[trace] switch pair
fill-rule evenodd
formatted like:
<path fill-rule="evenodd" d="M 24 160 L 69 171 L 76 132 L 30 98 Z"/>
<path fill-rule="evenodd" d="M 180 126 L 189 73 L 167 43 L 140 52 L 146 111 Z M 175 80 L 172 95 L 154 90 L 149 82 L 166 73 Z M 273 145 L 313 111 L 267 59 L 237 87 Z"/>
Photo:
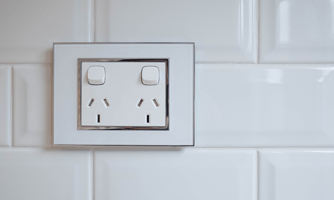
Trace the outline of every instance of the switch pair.
<path fill-rule="evenodd" d="M 156 85 L 159 83 L 160 75 L 159 68 L 155 66 L 145 66 L 142 68 L 141 75 L 141 81 L 143 85 Z M 104 67 L 102 66 L 93 66 L 89 67 L 87 76 L 88 80 L 88 83 L 92 85 L 102 85 L 105 83 L 106 77 L 106 71 Z"/>

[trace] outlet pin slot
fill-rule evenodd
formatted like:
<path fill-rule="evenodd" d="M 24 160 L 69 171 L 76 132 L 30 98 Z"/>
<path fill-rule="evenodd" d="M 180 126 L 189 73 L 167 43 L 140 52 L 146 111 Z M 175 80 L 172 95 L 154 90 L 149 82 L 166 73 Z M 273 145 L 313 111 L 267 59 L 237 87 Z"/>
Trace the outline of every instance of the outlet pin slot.
<path fill-rule="evenodd" d="M 147 115 L 146 118 L 146 123 L 150 123 L 150 115 Z"/>
<path fill-rule="evenodd" d="M 103 99 L 104 102 L 107 107 L 109 107 L 109 103 L 108 103 L 107 99 Z"/>
<path fill-rule="evenodd" d="M 159 105 L 156 99 L 154 99 L 152 100 L 155 106 L 156 107 L 160 106 Z"/>
<path fill-rule="evenodd" d="M 100 123 L 100 114 L 98 114 L 97 117 L 97 123 Z"/>
<path fill-rule="evenodd" d="M 88 105 L 90 108 L 92 104 L 93 104 L 94 100 L 95 99 L 91 99 L 91 100 Z"/>
<path fill-rule="evenodd" d="M 140 99 L 139 104 L 138 102 L 137 106 L 140 107 L 144 100 L 142 99 Z"/>

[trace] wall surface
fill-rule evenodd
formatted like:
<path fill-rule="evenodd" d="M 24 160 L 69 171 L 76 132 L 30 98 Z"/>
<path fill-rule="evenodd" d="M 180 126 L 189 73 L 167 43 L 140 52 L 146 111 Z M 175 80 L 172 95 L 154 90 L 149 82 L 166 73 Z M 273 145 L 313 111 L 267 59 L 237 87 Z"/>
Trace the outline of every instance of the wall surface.
<path fill-rule="evenodd" d="M 197 199 L 262 200 L 334 200 L 334 0 L 108 0 L 0 0 L 0 200 L 28 199 L 41 200 L 133 200 Z M 196 146 L 187 148 L 81 147 L 52 147 L 52 42 L 196 42 L 196 81 L 195 112 Z"/>

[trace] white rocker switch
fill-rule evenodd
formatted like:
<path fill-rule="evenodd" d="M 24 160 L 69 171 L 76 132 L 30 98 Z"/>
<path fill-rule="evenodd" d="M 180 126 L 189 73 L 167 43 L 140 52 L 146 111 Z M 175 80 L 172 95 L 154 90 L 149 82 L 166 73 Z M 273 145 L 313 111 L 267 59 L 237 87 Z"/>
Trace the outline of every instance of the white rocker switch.
<path fill-rule="evenodd" d="M 103 85 L 105 82 L 105 76 L 106 78 L 105 69 L 103 66 L 90 66 L 87 73 L 88 83 L 92 85 Z"/>
<path fill-rule="evenodd" d="M 159 83 L 160 75 L 159 68 L 155 66 L 146 66 L 142 68 L 142 72 L 141 76 L 142 80 L 142 84 L 147 85 L 157 85 Z"/>

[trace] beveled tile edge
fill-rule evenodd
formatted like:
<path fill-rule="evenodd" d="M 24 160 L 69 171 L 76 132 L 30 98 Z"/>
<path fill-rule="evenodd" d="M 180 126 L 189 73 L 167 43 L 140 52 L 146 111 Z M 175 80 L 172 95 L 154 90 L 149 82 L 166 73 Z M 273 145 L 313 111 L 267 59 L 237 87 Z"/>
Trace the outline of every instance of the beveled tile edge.
<path fill-rule="evenodd" d="M 14 131 L 15 123 L 14 116 L 15 118 L 14 107 L 14 73 L 15 69 L 28 68 L 32 67 L 45 68 L 49 68 L 51 72 L 51 74 L 50 79 L 52 85 L 52 69 L 52 64 L 48 63 L 43 63 L 45 64 L 40 63 L 30 64 L 23 64 L 20 63 L 16 64 L 12 64 L 12 109 L 12 147 L 19 148 L 36 148 L 47 148 L 52 147 L 52 137 L 50 140 L 48 144 L 40 145 L 25 145 L 15 144 L 15 135 Z M 52 128 L 53 124 L 52 115 L 52 109 L 51 112 L 51 125 L 50 129 L 51 137 L 53 136 Z M 52 86 L 51 84 L 51 98 L 53 98 L 53 95 Z"/>
<path fill-rule="evenodd" d="M 79 153 L 83 154 L 86 153 L 87 155 L 87 159 L 86 161 L 90 164 L 92 160 L 92 155 L 93 151 L 92 149 L 74 148 L 62 148 L 44 147 L 0 147 L 0 151 L 3 152 L 33 152 L 50 153 L 60 152 L 65 154 L 72 153 Z"/>
<path fill-rule="evenodd" d="M 213 59 L 209 55 L 209 61 L 204 62 L 211 63 L 243 63 L 254 64 L 258 63 L 258 45 L 259 19 L 259 0 L 250 0 L 249 2 L 244 0 L 238 0 L 240 4 L 244 2 L 248 2 L 250 5 L 250 14 L 245 17 L 251 18 L 249 25 L 251 29 L 249 33 L 249 37 L 251 46 L 251 52 L 246 52 L 240 43 L 234 45 L 235 51 L 229 57 L 233 58 L 227 58 Z M 95 0 L 94 7 L 95 5 L 94 12 L 94 18 L 95 16 L 94 26 L 95 30 L 94 35 L 94 42 L 123 42 L 121 41 L 115 41 L 111 40 L 109 34 L 103 29 L 110 25 L 102 26 L 102 20 L 98 20 L 97 14 L 97 8 L 103 4 L 106 4 L 106 0 Z M 220 54 L 227 52 L 233 52 L 231 51 L 221 50 Z M 215 54 L 209 51 L 208 51 L 206 52 L 210 54 Z M 126 42 L 137 42 L 132 40 Z M 106 15 L 104 13 L 99 15 L 101 16 Z M 97 29 L 103 30 L 97 32 Z M 99 1 L 101 3 L 95 3 Z M 98 33 L 100 32 L 106 32 L 104 33 Z M 217 55 L 220 52 L 216 52 Z M 197 62 L 203 62 L 202 60 Z M 240 23 L 240 21 L 237 22 Z M 178 41 L 181 42 L 183 41 Z"/>
<path fill-rule="evenodd" d="M 260 1 L 262 0 L 257 0 L 257 8 L 256 13 L 257 19 L 256 24 L 257 22 L 256 29 L 256 64 L 259 64 L 260 47 Z"/>
<path fill-rule="evenodd" d="M 246 16 L 251 19 L 249 25 L 251 29 L 249 33 L 249 37 L 251 41 L 249 41 L 251 45 L 251 52 L 249 52 L 245 51 L 245 49 L 242 45 L 243 43 L 236 44 L 236 47 L 237 51 L 233 52 L 233 55 L 229 56 L 232 58 L 227 58 L 213 59 L 209 57 L 209 61 L 204 62 L 200 60 L 194 62 L 199 63 L 220 64 L 230 63 L 237 64 L 257 64 L 259 60 L 259 19 L 260 21 L 259 14 L 259 1 L 261 0 L 252 0 L 250 1 L 249 1 L 251 9 L 250 10 L 251 13 Z M 239 0 L 239 3 L 243 3 L 243 0 Z M 224 49 L 222 52 L 226 52 Z M 240 35 L 240 30 L 239 33 Z"/>
<path fill-rule="evenodd" d="M 260 181 L 259 177 L 260 171 L 259 167 L 260 163 L 259 158 L 259 151 L 260 150 L 256 149 L 256 174 L 255 172 L 256 176 L 255 174 L 256 178 L 256 185 L 255 183 L 256 187 L 255 194 L 256 195 L 255 199 L 258 200 L 259 200 L 260 194 Z"/>
<path fill-rule="evenodd" d="M 304 155 L 311 154 L 328 153 L 332 154 L 333 157 L 334 155 L 334 148 L 294 148 L 296 149 L 290 148 L 280 148 L 282 149 L 274 148 L 270 148 L 266 149 L 262 148 L 260 149 L 258 149 L 259 155 L 259 172 L 261 172 L 261 165 L 263 165 L 262 163 L 266 161 L 269 162 L 273 164 L 273 160 L 271 159 L 271 155 L 277 154 L 281 154 L 282 156 L 286 156 L 294 154 L 306 154 Z M 260 178 L 260 173 L 258 176 L 259 180 Z"/>
<path fill-rule="evenodd" d="M 247 57 L 247 54 L 244 55 L 250 60 L 246 63 L 253 64 L 258 64 L 259 62 L 259 19 L 260 21 L 259 8 L 260 0 L 252 0 L 252 13 L 250 17 L 252 17 L 252 25 L 251 23 L 252 29 L 251 33 L 252 35 L 252 51 Z"/>
<path fill-rule="evenodd" d="M 272 153 L 333 153 L 334 156 L 334 148 L 325 148 L 319 147 L 321 148 L 257 148 L 259 155 L 263 154 Z"/>
<path fill-rule="evenodd" d="M 327 64 L 334 63 L 334 59 L 329 59 L 331 53 L 321 50 L 318 52 L 323 52 L 323 54 L 327 55 L 327 58 L 318 58 L 314 57 L 310 58 L 306 55 L 297 51 L 289 52 L 293 58 L 278 58 L 280 57 L 274 58 L 267 58 L 271 55 L 274 55 L 278 52 L 284 50 L 285 48 L 275 46 L 275 34 L 268 34 L 268 31 L 264 30 L 261 31 L 261 20 L 262 24 L 266 24 L 262 27 L 269 29 L 273 27 L 266 27 L 269 24 L 274 24 L 273 26 L 274 28 L 276 24 L 275 20 L 273 23 L 269 23 L 264 22 L 265 19 L 270 17 L 261 17 L 261 11 L 264 7 L 268 7 L 269 4 L 275 4 L 275 1 L 259 0 L 259 6 L 258 11 L 259 19 L 258 17 L 259 22 L 258 33 L 259 33 L 258 42 L 259 49 L 258 50 L 258 63 L 267 64 L 287 64 L 291 63 L 296 64 Z M 266 44 L 267 43 L 272 42 L 272 44 L 268 45 L 261 45 L 264 40 Z M 277 11 L 273 11 L 272 17 L 275 19 L 278 17 L 273 13 Z M 264 36 L 261 37 L 261 32 L 265 32 Z"/>
<path fill-rule="evenodd" d="M 74 157 L 78 156 L 74 154 L 77 154 L 81 156 L 81 157 L 86 159 L 81 160 L 79 164 L 81 163 L 82 164 L 86 163 L 87 165 L 87 172 L 84 173 L 87 174 L 87 183 L 86 187 L 90 190 L 88 191 L 87 192 L 87 199 L 89 200 L 93 200 L 93 184 L 94 186 L 93 179 L 94 172 L 93 163 L 93 151 L 89 149 L 73 149 L 75 148 L 70 149 L 54 148 L 28 147 L 14 147 L 16 148 L 8 147 L 0 147 L 0 153 L 6 152 L 11 153 L 23 153 L 42 154 L 43 157 L 47 154 L 51 154 L 51 158 L 54 153 L 62 153 L 68 155 L 68 153 L 72 153 Z"/>
<path fill-rule="evenodd" d="M 95 152 L 92 150 L 90 150 L 90 157 L 89 174 L 89 181 L 90 185 L 89 183 L 90 192 L 89 197 L 90 195 L 90 200 L 94 200 L 95 190 L 95 180 L 94 169 L 95 171 L 94 162 Z"/>
<path fill-rule="evenodd" d="M 96 21 L 95 14 L 95 0 L 88 0 L 89 4 L 89 11 L 88 16 L 89 14 L 89 17 L 88 21 L 89 19 L 88 25 L 89 23 L 89 33 L 87 34 L 89 34 L 88 38 L 89 36 L 89 42 L 95 42 L 95 36 L 96 26 L 95 19 Z"/>
<path fill-rule="evenodd" d="M 259 196 L 259 157 L 258 150 L 256 149 L 252 149 L 253 161 L 253 174 L 252 172 L 253 180 L 253 190 L 252 188 L 253 194 L 253 200 L 258 200 Z"/>
<path fill-rule="evenodd" d="M 258 173 L 257 175 L 258 167 L 258 163 L 257 165 L 258 159 L 257 151 L 255 148 L 251 149 L 247 148 L 203 148 L 189 147 L 180 148 L 180 149 L 176 151 L 188 152 L 197 152 L 201 153 L 206 152 L 210 153 L 211 152 L 216 152 L 223 153 L 223 158 L 230 156 L 234 157 L 235 153 L 239 158 L 238 162 L 234 162 L 239 171 L 241 167 L 242 168 L 247 168 L 247 166 L 252 168 L 250 171 L 249 177 L 251 178 L 252 184 L 249 190 L 251 194 L 250 200 L 258 200 L 258 194 L 257 190 L 258 186 Z M 108 156 L 112 157 L 113 155 L 108 153 L 117 153 L 117 150 L 111 152 L 102 148 L 101 150 L 94 150 L 94 167 L 99 161 L 99 165 L 108 165 Z M 135 150 L 137 151 L 130 150 L 126 150 L 130 147 L 119 147 L 125 149 L 124 151 L 120 150 L 119 152 L 122 153 L 126 152 L 133 156 L 133 153 L 146 153 L 146 152 L 158 155 L 162 152 L 157 149 L 167 149 L 165 148 L 156 148 L 155 150 L 149 151 L 153 148 L 137 148 L 140 149 L 145 149 L 143 150 Z M 94 169 L 94 179 L 96 178 L 97 170 Z M 175 151 L 175 148 L 171 147 L 167 147 L 171 151 Z M 95 187 L 94 189 L 94 198 L 95 196 Z M 94 188 L 95 186 L 95 179 L 94 181 Z M 95 154 L 99 154 L 96 157 Z M 169 152 L 167 151 L 161 151 L 164 152 Z"/>
<path fill-rule="evenodd" d="M 187 147 L 179 147 L 181 148 L 167 147 L 166 148 L 160 147 L 155 148 L 149 147 L 104 147 L 93 147 L 92 150 L 94 153 L 94 168 L 96 164 L 97 160 L 101 160 L 102 159 L 97 157 L 100 155 L 103 157 L 109 154 L 111 157 L 113 153 L 128 153 L 132 155 L 139 153 L 150 153 L 155 154 L 173 152 L 177 153 L 200 152 L 200 153 L 207 152 L 219 152 L 225 154 L 233 154 L 239 154 L 245 157 L 242 162 L 247 159 L 251 159 L 253 163 L 252 164 L 255 170 L 253 171 L 254 179 L 256 178 L 257 162 L 257 148 L 219 148 Z M 96 170 L 94 169 L 94 177 L 95 179 Z"/>
<path fill-rule="evenodd" d="M 12 65 L 8 64 L 0 64 L 0 67 L 5 67 L 3 68 L 8 69 L 8 72 L 9 74 L 7 78 L 10 80 L 4 80 L 7 81 L 9 84 L 9 88 L 7 88 L 9 93 L 7 99 L 7 104 L 3 107 L 7 107 L 4 109 L 9 112 L 4 115 L 7 115 L 7 120 L 5 123 L 7 124 L 6 131 L 8 133 L 4 133 L 4 135 L 8 135 L 4 138 L 6 138 L 3 144 L 0 144 L 0 147 L 12 147 L 12 132 L 13 128 L 12 117 L 13 116 L 12 111 L 12 83 L 13 69 Z M 1 106 L 3 106 L 2 104 Z"/>
<path fill-rule="evenodd" d="M 258 16 L 259 14 L 258 23 L 258 63 L 268 64 L 265 60 L 266 57 L 274 50 L 274 46 L 271 46 L 271 48 L 267 47 L 265 45 L 261 45 L 266 42 L 262 42 L 269 39 L 267 38 L 271 37 L 267 34 L 261 34 L 261 29 L 262 25 L 264 27 L 266 26 L 264 20 L 262 15 L 261 17 L 261 13 L 262 9 L 264 9 L 265 6 L 263 4 L 267 3 L 268 5 L 269 1 L 263 0 L 257 0 L 259 1 L 258 8 Z M 268 52 L 264 52 L 269 50 L 268 49 L 268 48 L 272 50 Z M 266 54 L 266 55 L 263 54 L 267 53 Z M 274 2 L 273 0 L 272 2 Z M 273 62 L 272 64 L 274 64 Z"/>
<path fill-rule="evenodd" d="M 204 151 L 208 152 L 213 151 L 220 151 L 224 153 L 246 153 L 251 154 L 255 156 L 256 154 L 257 148 L 233 148 L 226 147 L 228 148 L 216 147 L 195 147 L 197 146 L 191 147 L 148 147 L 142 146 L 144 147 L 138 146 L 91 146 L 90 148 L 93 152 L 94 150 L 94 156 L 96 153 L 105 152 L 157 152 L 155 153 L 164 152 L 188 152 L 195 151 L 200 152 Z M 75 147 L 66 147 L 71 149 L 75 149 Z M 54 148 L 56 147 L 52 147 L 50 148 Z"/>

